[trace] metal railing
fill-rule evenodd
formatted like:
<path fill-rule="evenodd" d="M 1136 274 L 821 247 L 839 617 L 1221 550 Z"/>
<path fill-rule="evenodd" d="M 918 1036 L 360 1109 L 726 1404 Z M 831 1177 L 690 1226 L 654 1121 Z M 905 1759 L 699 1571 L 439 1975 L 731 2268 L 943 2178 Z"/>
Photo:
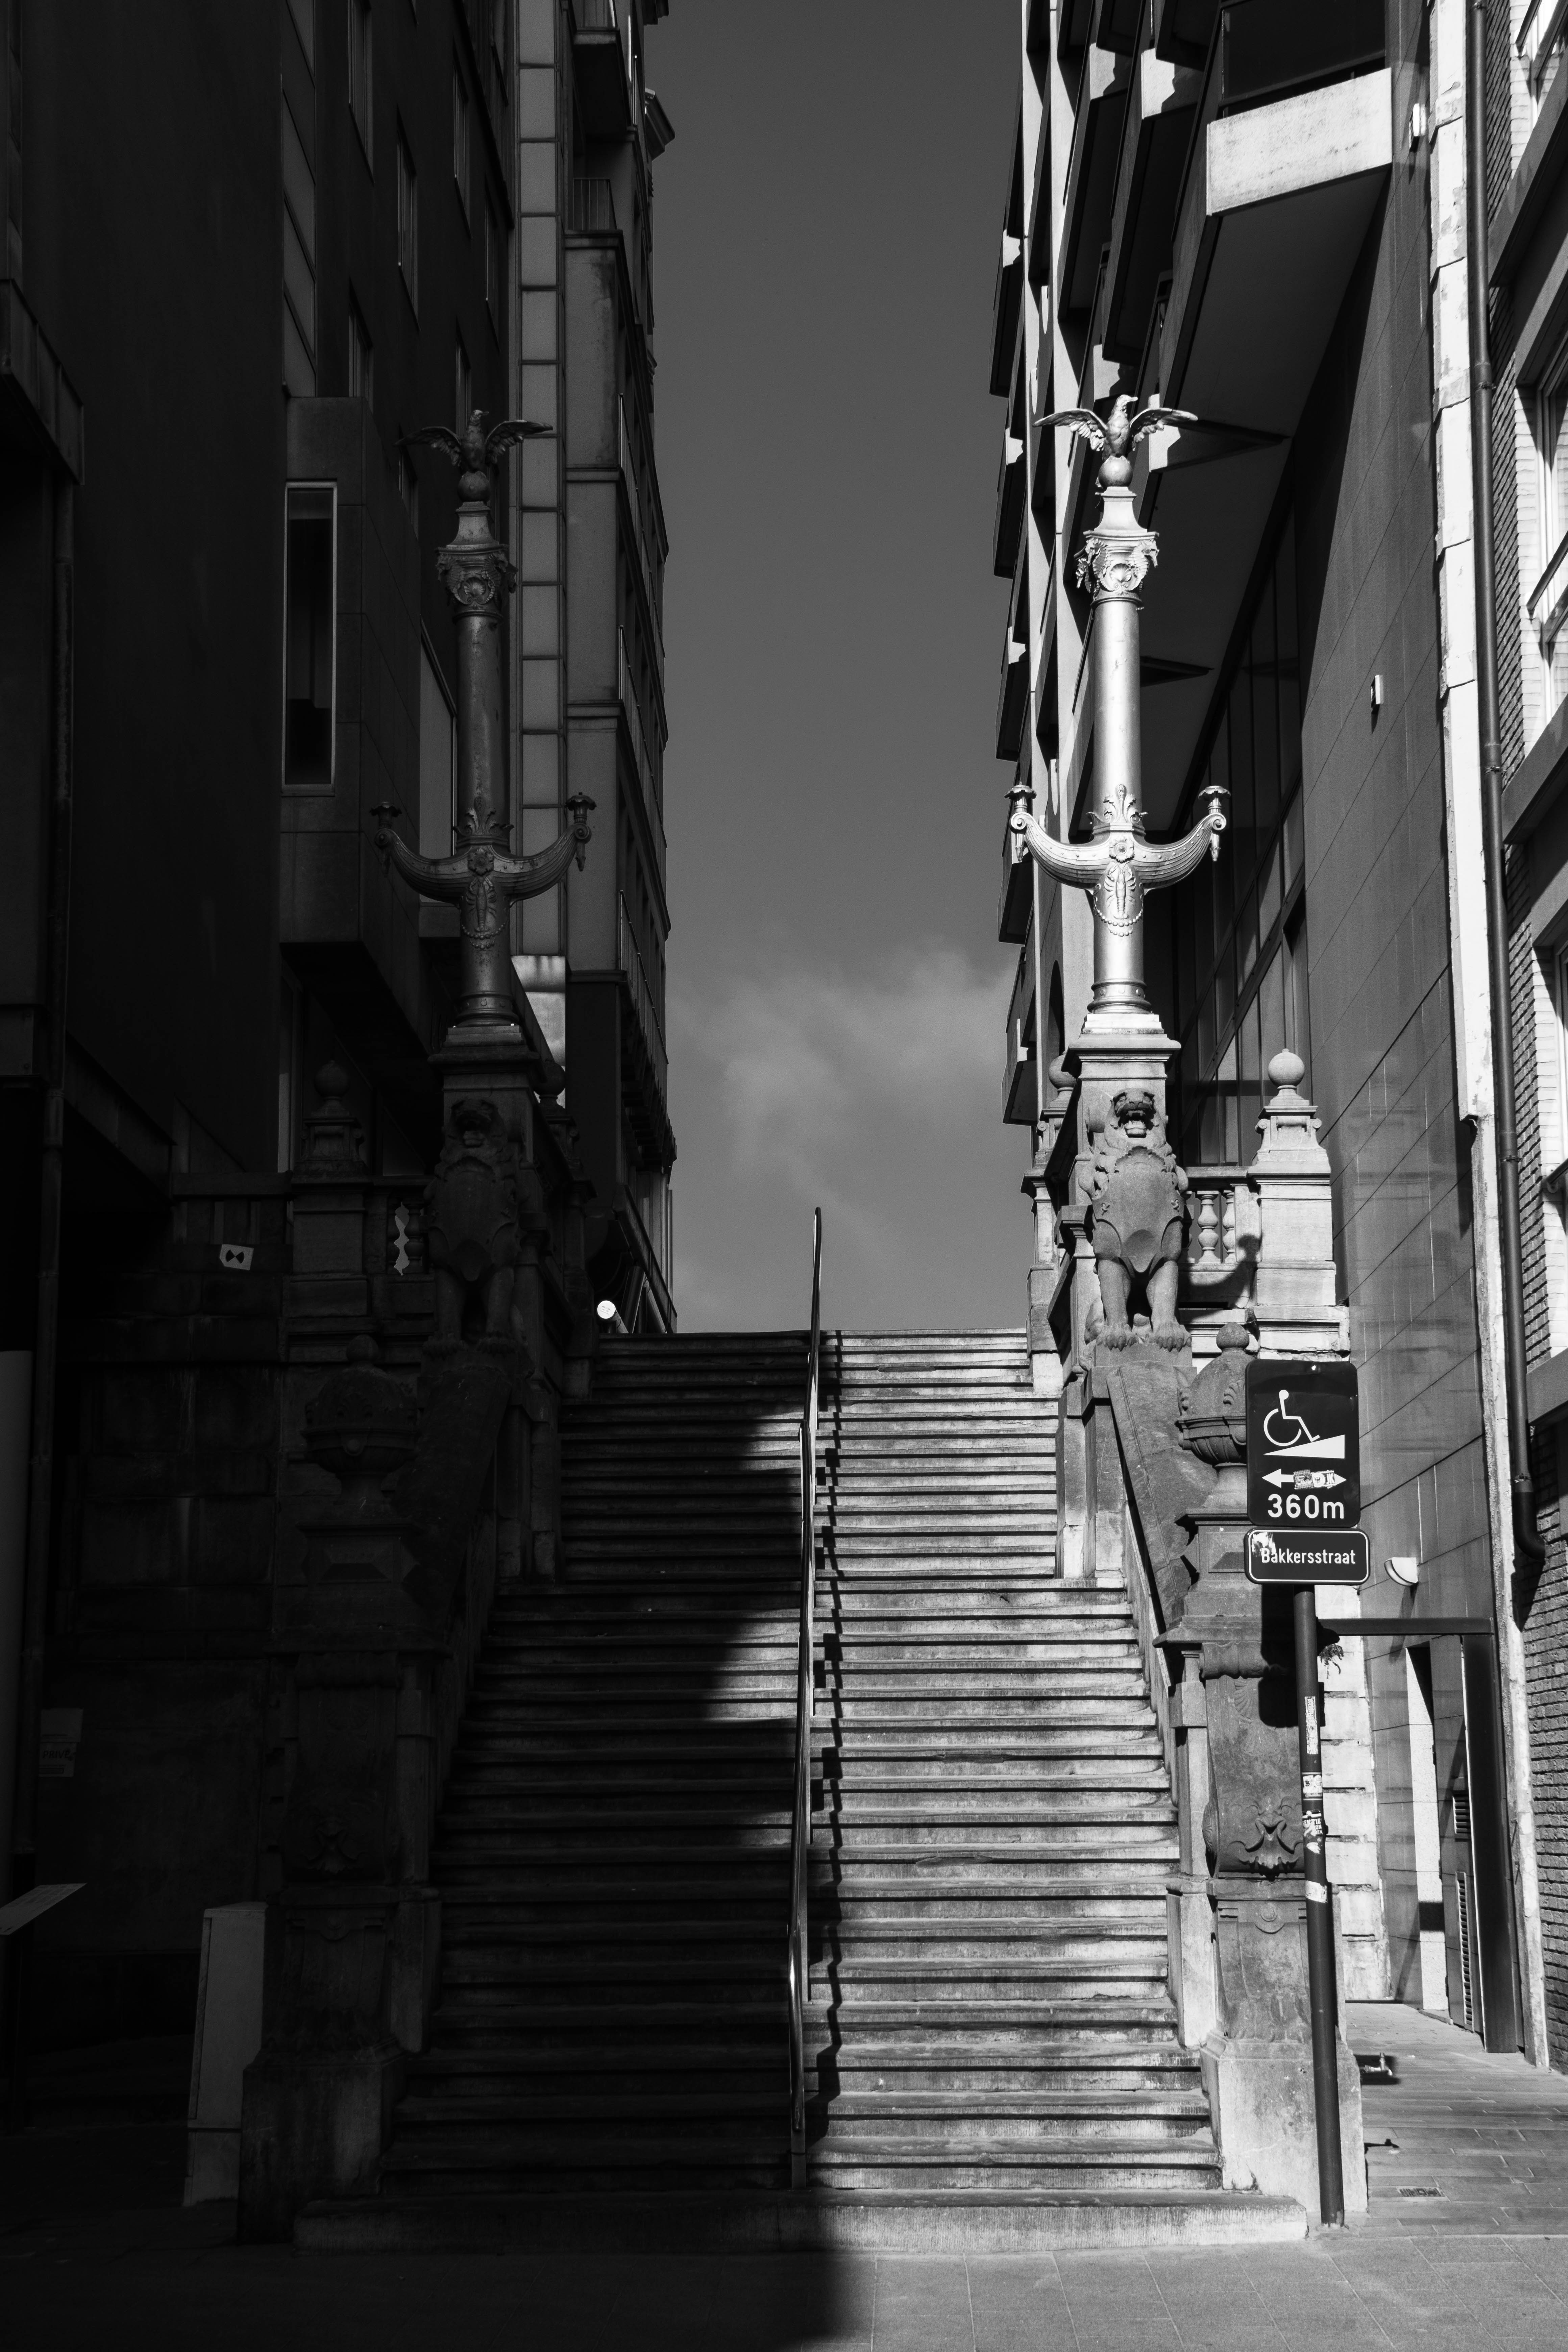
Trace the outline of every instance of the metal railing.
<path fill-rule="evenodd" d="M 795 1748 L 795 1774 L 791 1853 L 791 1904 L 787 1955 L 791 2106 L 791 2186 L 802 2189 L 806 2178 L 805 2066 L 804 2013 L 808 1993 L 808 1865 L 811 1833 L 811 1756 L 814 1703 L 816 1515 L 816 1464 L 818 1413 L 821 1292 L 822 1215 L 819 1207 L 814 1212 L 814 1250 L 809 1345 L 804 1412 L 800 1433 L 801 1479 L 801 1585 Z"/>

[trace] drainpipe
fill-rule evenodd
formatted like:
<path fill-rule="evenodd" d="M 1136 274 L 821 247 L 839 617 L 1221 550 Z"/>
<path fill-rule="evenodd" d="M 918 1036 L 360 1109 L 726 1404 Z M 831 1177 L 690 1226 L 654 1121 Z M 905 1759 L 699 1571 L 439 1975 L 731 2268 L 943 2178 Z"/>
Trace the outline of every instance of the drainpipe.
<path fill-rule="evenodd" d="M 1512 1528 L 1515 1560 L 1541 1564 L 1546 1552 L 1537 1529 L 1535 1488 L 1531 1466 L 1512 1021 L 1502 820 L 1501 749 L 1498 688 L 1491 441 L 1493 404 L 1489 331 L 1488 221 L 1485 190 L 1485 0 L 1471 0 L 1467 87 L 1468 268 L 1471 377 L 1470 408 L 1477 626 L 1476 650 L 1500 1193 L 1499 1206 Z"/>
<path fill-rule="evenodd" d="M 64 1102 L 73 789 L 74 485 L 62 478 L 55 490 L 51 777 L 47 835 L 47 875 L 45 914 L 44 1034 L 37 1299 L 22 1646 L 18 1692 L 16 1772 L 11 1832 L 11 1895 L 27 1893 L 37 1881 L 37 1824 L 49 1558 L 51 1549 L 63 1185 Z M 13 1981 L 9 1989 L 9 2120 L 14 2128 L 24 2119 L 27 1993 L 33 1929 L 26 1927 L 13 1938 Z"/>

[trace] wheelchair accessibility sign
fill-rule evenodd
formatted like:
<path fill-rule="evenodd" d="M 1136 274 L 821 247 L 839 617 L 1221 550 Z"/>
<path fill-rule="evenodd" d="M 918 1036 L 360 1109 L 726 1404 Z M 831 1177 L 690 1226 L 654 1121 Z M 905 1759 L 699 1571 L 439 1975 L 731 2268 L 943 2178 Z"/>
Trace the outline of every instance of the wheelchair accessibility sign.
<path fill-rule="evenodd" d="M 1355 1368 L 1348 1363 L 1255 1359 L 1247 1370 L 1247 1439 L 1248 1516 L 1252 1528 L 1274 1537 L 1275 1543 L 1247 1542 L 1247 1574 L 1265 1581 L 1364 1581 L 1366 1541 L 1358 1532 L 1361 1510 L 1358 1389 Z"/>

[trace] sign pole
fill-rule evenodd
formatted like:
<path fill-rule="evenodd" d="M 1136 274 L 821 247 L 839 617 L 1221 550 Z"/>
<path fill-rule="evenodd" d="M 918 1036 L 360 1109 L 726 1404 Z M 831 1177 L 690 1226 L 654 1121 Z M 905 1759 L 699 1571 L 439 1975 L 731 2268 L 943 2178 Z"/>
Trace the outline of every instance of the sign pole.
<path fill-rule="evenodd" d="M 1315 1588 L 1303 1585 L 1294 1595 L 1295 1656 L 1301 1785 L 1309 1987 L 1321 2221 L 1326 2225 L 1343 2225 L 1344 2210 L 1337 2054 L 1337 2009 L 1332 1910 L 1327 1877 L 1321 1762 L 1318 1718 L 1318 1625 Z"/>

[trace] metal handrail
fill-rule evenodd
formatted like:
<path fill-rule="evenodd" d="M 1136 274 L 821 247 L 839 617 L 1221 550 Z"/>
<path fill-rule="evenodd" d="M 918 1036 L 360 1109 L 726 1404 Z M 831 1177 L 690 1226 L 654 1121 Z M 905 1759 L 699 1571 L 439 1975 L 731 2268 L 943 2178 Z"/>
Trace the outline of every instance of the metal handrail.
<path fill-rule="evenodd" d="M 816 1512 L 816 1464 L 819 1389 L 822 1215 L 819 1207 L 814 1212 L 814 1252 L 809 1344 L 804 1413 L 800 1429 L 801 1500 L 801 1584 L 797 1688 L 795 1790 L 791 1852 L 791 1905 L 787 1954 L 791 2098 L 791 2150 L 792 2187 L 805 2187 L 806 2145 L 804 2013 L 808 1988 L 807 1870 L 811 1833 L 811 1748 L 814 1699 Z"/>

